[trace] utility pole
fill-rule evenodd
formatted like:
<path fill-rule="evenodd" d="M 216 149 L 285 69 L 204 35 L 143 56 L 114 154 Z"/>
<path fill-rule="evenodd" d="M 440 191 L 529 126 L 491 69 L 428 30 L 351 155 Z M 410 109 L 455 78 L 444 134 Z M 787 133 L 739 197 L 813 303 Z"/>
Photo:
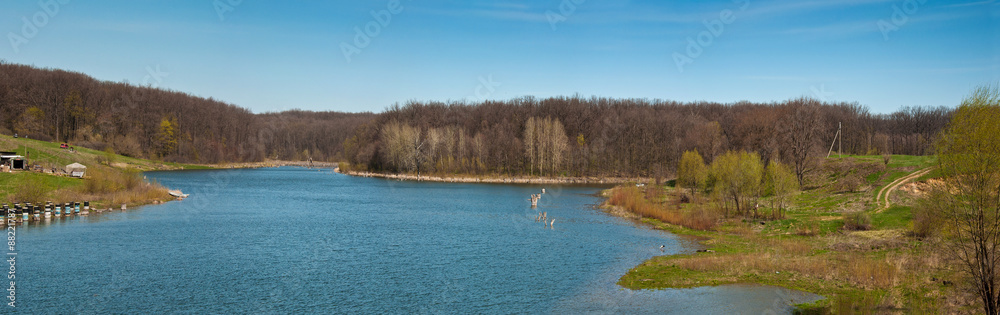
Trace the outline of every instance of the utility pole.
<path fill-rule="evenodd" d="M 832 150 L 837 144 L 838 139 L 840 139 L 840 147 L 838 153 L 838 155 L 842 158 L 842 123 L 838 122 L 838 130 L 832 143 L 830 149 L 829 149 L 827 158 L 829 158 L 832 153 Z"/>

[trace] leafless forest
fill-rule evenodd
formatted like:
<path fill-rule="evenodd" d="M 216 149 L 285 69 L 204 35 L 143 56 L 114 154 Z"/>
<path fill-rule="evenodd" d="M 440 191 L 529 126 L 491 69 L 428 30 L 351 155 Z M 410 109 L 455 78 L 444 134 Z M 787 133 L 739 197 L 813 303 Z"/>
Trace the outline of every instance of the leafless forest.
<path fill-rule="evenodd" d="M 826 155 L 841 123 L 843 130 L 843 153 L 848 154 L 897 154 L 922 155 L 931 153 L 934 138 L 950 119 L 951 110 L 943 107 L 908 107 L 891 114 L 872 114 L 867 107 L 853 103 L 824 103 L 806 98 L 773 103 L 684 103 L 651 100 L 566 97 L 542 99 L 526 97 L 501 102 L 489 101 L 477 104 L 412 103 L 391 107 L 357 130 L 357 134 L 345 143 L 345 156 L 356 166 L 375 171 L 408 172 L 568 175 L 573 176 L 668 176 L 673 174 L 683 152 L 697 149 L 709 161 L 729 150 L 742 150 L 759 153 L 765 164 L 773 158 L 793 166 L 799 175 L 811 168 L 815 157 Z"/>
<path fill-rule="evenodd" d="M 656 100 L 567 97 L 540 99 L 530 97 L 475 103 L 411 102 L 390 107 L 380 114 L 297 111 L 257 114 L 235 105 L 182 93 L 115 82 L 98 81 L 84 74 L 0 62 L 0 133 L 26 135 L 37 139 L 63 141 L 100 150 L 109 149 L 128 156 L 194 163 L 257 161 L 264 159 L 350 161 L 353 167 L 374 171 L 477 174 L 601 176 L 670 176 L 684 151 L 697 150 L 709 160 L 732 149 L 759 153 L 765 163 L 773 158 L 789 164 L 799 174 L 810 169 L 813 157 L 825 156 L 842 122 L 844 154 L 931 154 L 934 139 L 950 120 L 951 110 L 944 107 L 905 107 L 891 114 L 871 113 L 867 107 L 854 103 L 825 103 L 806 98 L 770 103 L 682 103 Z"/>
<path fill-rule="evenodd" d="M 98 81 L 84 74 L 0 62 L 0 133 L 27 136 L 35 139 L 66 142 L 99 150 L 110 148 L 117 153 L 133 157 L 161 159 L 168 161 L 202 163 L 260 161 L 266 158 L 289 160 L 339 160 L 343 139 L 353 134 L 355 128 L 374 116 L 369 113 L 309 112 L 296 110 L 277 113 L 255 114 L 244 108 L 179 92 L 137 86 L 124 83 Z"/>

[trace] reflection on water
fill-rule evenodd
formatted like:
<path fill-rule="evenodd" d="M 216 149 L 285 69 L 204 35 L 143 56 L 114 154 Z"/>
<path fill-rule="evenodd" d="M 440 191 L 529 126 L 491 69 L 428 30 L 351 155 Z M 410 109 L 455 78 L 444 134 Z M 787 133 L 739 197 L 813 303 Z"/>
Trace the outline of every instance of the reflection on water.
<path fill-rule="evenodd" d="M 165 185 L 193 194 L 189 199 L 127 211 L 61 219 L 20 231 L 19 297 L 23 311 L 114 313 L 128 312 L 267 313 L 600 313 L 734 313 L 789 312 L 788 303 L 810 301 L 818 296 L 769 287 L 729 286 L 676 290 L 632 291 L 616 286 L 617 279 L 632 267 L 653 256 L 684 251 L 691 246 L 680 238 L 609 216 L 594 208 L 596 188 L 548 186 L 537 208 L 532 210 L 528 197 L 544 186 L 483 185 L 403 182 L 343 176 L 326 170 L 280 168 L 249 170 L 159 172 L 147 174 Z M 540 211 L 557 220 L 552 229 L 534 220 Z"/>

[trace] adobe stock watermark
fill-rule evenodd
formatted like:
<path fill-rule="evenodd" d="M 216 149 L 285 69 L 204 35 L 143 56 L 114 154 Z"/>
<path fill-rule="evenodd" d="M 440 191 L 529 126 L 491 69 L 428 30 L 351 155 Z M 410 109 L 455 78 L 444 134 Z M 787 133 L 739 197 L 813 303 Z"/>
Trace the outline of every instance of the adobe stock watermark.
<path fill-rule="evenodd" d="M 62 6 L 70 3 L 70 0 L 43 0 L 38 2 L 40 9 L 33 14 L 30 19 L 26 16 L 22 16 L 22 25 L 20 34 L 13 32 L 8 32 L 8 39 L 15 54 L 19 53 L 21 46 L 28 43 L 29 41 L 37 36 L 41 29 L 48 25 L 51 19 L 57 16 L 60 11 Z"/>
<path fill-rule="evenodd" d="M 238 6 L 242 4 L 243 0 L 213 0 L 213 6 L 219 18 L 219 20 L 224 22 L 226 18 L 226 15 L 235 10 Z"/>
<path fill-rule="evenodd" d="M 386 5 L 386 8 L 378 11 L 374 10 L 370 11 L 372 20 L 367 23 L 363 26 L 355 26 L 353 29 L 355 33 L 353 43 L 343 42 L 340 43 L 341 50 L 347 62 L 350 63 L 353 57 L 362 53 L 363 49 L 367 48 L 371 43 L 373 39 L 379 36 L 385 28 L 389 26 L 394 16 L 403 12 L 404 8 L 399 0 L 389 0 Z"/>
<path fill-rule="evenodd" d="M 569 16 L 573 15 L 576 11 L 578 6 L 586 2 L 586 0 L 562 0 L 558 6 L 558 13 L 552 10 L 547 10 L 545 13 L 546 18 L 548 21 L 552 30 L 555 31 L 557 30 L 557 24 L 566 21 Z"/>
<path fill-rule="evenodd" d="M 779 287 L 774 289 L 775 297 L 772 301 L 771 306 L 760 313 L 763 315 L 770 315 L 777 314 L 780 312 L 786 312 L 796 300 L 791 294 L 790 290 L 783 288 Z"/>
<path fill-rule="evenodd" d="M 706 29 L 700 32 L 694 37 L 687 37 L 687 45 L 684 54 L 677 52 L 673 53 L 672 58 L 676 65 L 679 73 L 684 73 L 684 66 L 693 63 L 695 59 L 699 58 L 707 47 L 711 46 L 717 38 L 723 34 L 726 26 L 736 21 L 737 17 L 733 10 L 725 9 L 719 12 L 719 17 L 715 19 L 702 21 Z M 738 10 L 741 12 L 745 11 L 750 5 L 750 0 L 732 0 L 733 3 L 739 5 Z"/>
<path fill-rule="evenodd" d="M 142 82 L 144 87 L 145 86 L 156 88 L 163 82 L 163 79 L 170 75 L 170 73 L 162 71 L 160 66 L 158 63 L 155 68 L 148 66 L 145 68 L 147 73 L 144 77 Z M 154 82 L 149 82 L 152 80 Z"/>
<path fill-rule="evenodd" d="M 124 93 L 120 96 L 122 97 L 120 102 L 116 102 L 112 109 L 114 115 L 118 115 L 133 110 L 141 104 L 144 98 L 144 97 L 139 88 L 131 88 L 129 93 Z M 146 73 L 141 82 L 141 87 L 152 88 L 158 88 L 163 82 L 166 77 L 171 74 L 163 71 L 158 63 L 156 66 L 146 66 L 145 69 Z"/>
<path fill-rule="evenodd" d="M 495 93 L 497 88 L 503 84 L 499 82 L 494 81 L 493 74 L 490 74 L 485 77 L 483 76 L 478 76 L 478 81 L 479 83 L 474 90 L 472 98 L 478 101 L 484 101 Z"/>
<path fill-rule="evenodd" d="M 909 21 L 911 15 L 916 14 L 927 0 L 904 0 L 901 7 L 897 4 L 892 4 L 892 12 L 889 20 L 881 19 L 876 22 L 885 42 L 889 40 L 889 34 L 898 30 Z"/>
<path fill-rule="evenodd" d="M 818 87 L 814 85 L 809 88 L 815 98 L 822 102 L 826 103 L 830 101 L 834 93 L 828 92 L 825 88 L 825 84 L 820 84 Z"/>

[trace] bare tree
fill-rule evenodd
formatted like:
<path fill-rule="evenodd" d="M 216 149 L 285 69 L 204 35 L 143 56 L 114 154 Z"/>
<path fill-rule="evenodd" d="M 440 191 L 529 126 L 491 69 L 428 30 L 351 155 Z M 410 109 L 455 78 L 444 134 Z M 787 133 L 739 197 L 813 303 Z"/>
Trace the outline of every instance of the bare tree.
<path fill-rule="evenodd" d="M 1000 314 L 1000 125 L 995 120 L 1000 114 L 1000 86 L 986 86 L 978 89 L 960 105 L 938 145 L 940 171 L 945 175 L 945 185 L 934 194 L 930 203 L 945 219 L 948 224 L 947 230 L 952 234 L 946 238 L 949 250 L 962 265 L 962 270 L 969 276 L 986 314 Z"/>
<path fill-rule="evenodd" d="M 816 147 L 822 135 L 822 117 L 820 116 L 819 107 L 810 100 L 800 99 L 791 105 L 791 112 L 781 125 L 783 140 L 787 159 L 790 160 L 800 185 L 804 184 L 804 175 L 809 169 L 809 160 L 812 153 L 815 152 Z"/>

